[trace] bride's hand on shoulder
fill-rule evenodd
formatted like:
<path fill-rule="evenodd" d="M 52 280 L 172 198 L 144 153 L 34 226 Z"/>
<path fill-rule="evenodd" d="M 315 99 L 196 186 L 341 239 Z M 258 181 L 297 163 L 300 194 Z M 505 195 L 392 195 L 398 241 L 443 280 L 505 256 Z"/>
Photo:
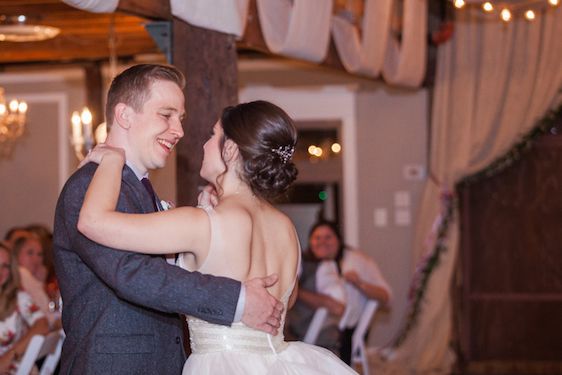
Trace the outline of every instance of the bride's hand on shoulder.
<path fill-rule="evenodd" d="M 198 202 L 197 207 L 204 208 L 204 209 L 217 207 L 218 201 L 218 194 L 212 184 L 207 184 L 201 191 L 198 196 Z"/>
<path fill-rule="evenodd" d="M 95 146 L 86 156 L 80 163 L 78 167 L 79 168 L 85 165 L 90 162 L 93 162 L 99 164 L 105 159 L 111 159 L 123 163 L 125 162 L 125 153 L 124 149 L 111 146 L 103 143 Z"/>

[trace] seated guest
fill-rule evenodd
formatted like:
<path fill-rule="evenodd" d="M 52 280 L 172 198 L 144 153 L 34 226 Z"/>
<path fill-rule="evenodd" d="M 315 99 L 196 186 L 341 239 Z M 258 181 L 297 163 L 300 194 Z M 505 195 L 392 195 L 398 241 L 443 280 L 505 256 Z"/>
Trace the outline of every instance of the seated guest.
<path fill-rule="evenodd" d="M 13 246 L 13 254 L 19 266 L 19 271 L 22 289 L 27 292 L 45 315 L 48 320 L 50 328 L 54 330 L 61 328 L 60 313 L 50 308 L 50 299 L 46 291 L 44 266 L 43 263 L 43 250 L 40 242 L 36 235 L 31 234 L 25 237 L 22 237 L 16 240 Z"/>
<path fill-rule="evenodd" d="M 384 305 L 388 303 L 391 295 L 391 289 L 383 277 L 376 263 L 363 252 L 345 247 L 340 231 L 335 223 L 328 221 L 320 221 L 312 227 L 309 237 L 309 250 L 303 255 L 302 272 L 299 282 L 299 290 L 297 302 L 287 316 L 288 335 L 292 335 L 301 340 L 305 335 L 315 310 L 322 307 L 327 308 L 330 314 L 319 335 L 316 344 L 327 348 L 339 354 L 343 361 L 349 364 L 351 360 L 351 337 L 357 324 L 361 312 L 368 299 L 376 299 Z M 346 307 L 348 311 L 348 323 L 344 332 L 340 332 L 338 328 L 339 321 Z"/>
<path fill-rule="evenodd" d="M 44 225 L 40 224 L 32 224 L 25 227 L 26 230 L 36 235 L 39 239 L 41 243 L 43 252 L 43 265 L 45 267 L 41 270 L 46 272 L 46 277 L 45 281 L 46 291 L 51 301 L 60 301 L 60 292 L 54 268 L 53 249 L 53 236 L 51 230 Z M 58 302 L 53 304 L 57 305 Z"/>
<path fill-rule="evenodd" d="M 42 312 L 27 293 L 21 290 L 17 263 L 11 253 L 8 245 L 0 242 L 0 374 L 12 374 L 16 372 L 18 360 L 24 353 L 31 338 L 37 334 L 45 335 L 48 331 L 48 323 Z"/>
<path fill-rule="evenodd" d="M 24 237 L 29 235 L 29 231 L 28 231 L 23 227 L 16 226 L 11 228 L 5 233 L 4 240 L 9 246 L 13 246 L 14 242 L 19 238 Z"/>

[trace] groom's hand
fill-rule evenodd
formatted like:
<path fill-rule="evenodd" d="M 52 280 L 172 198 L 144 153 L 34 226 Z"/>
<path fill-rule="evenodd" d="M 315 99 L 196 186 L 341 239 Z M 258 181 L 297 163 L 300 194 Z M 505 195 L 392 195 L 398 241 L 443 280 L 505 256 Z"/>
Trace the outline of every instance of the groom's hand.
<path fill-rule="evenodd" d="M 274 274 L 263 278 L 255 278 L 244 282 L 246 294 L 246 298 L 244 310 L 242 318 L 242 322 L 248 326 L 265 332 L 272 335 L 276 335 L 280 326 L 281 317 L 283 310 L 283 304 L 271 295 L 266 289 L 278 282 L 278 276 Z"/>

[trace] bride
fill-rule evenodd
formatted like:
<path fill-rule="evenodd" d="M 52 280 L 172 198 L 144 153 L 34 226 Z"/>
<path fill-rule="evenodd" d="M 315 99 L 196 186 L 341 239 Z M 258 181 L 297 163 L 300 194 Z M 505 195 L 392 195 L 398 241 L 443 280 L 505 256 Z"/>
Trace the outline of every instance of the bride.
<path fill-rule="evenodd" d="M 270 293 L 283 302 L 286 312 L 296 296 L 296 283 L 300 257 L 300 249 L 296 231 L 290 219 L 271 205 L 268 200 L 284 192 L 296 178 L 297 170 L 291 159 L 296 142 L 297 132 L 291 119 L 282 109 L 266 101 L 256 101 L 226 108 L 204 147 L 204 158 L 200 172 L 201 176 L 215 187 L 219 200 L 216 207 L 182 207 L 150 214 L 128 214 L 115 211 L 121 183 L 121 174 L 125 161 L 124 150 L 105 145 L 97 146 L 86 160 L 97 162 L 99 166 L 90 185 L 79 217 L 78 228 L 87 237 L 106 246 L 150 254 L 181 253 L 177 263 L 187 270 L 228 277 L 242 281 L 276 273 L 280 281 L 269 289 Z M 244 374 L 355 374 L 355 372 L 326 349 L 299 342 L 284 342 L 282 326 L 277 337 L 250 328 L 241 323 L 235 323 L 230 327 L 216 325 L 187 316 L 192 352 L 183 369 L 183 374 L 217 374 L 221 373 Z"/>

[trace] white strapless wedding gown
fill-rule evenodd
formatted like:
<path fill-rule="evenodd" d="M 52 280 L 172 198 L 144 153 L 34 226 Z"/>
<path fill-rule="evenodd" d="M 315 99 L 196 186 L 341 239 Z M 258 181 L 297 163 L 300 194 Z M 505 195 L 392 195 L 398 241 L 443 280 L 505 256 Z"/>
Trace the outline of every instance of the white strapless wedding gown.
<path fill-rule="evenodd" d="M 216 375 L 220 374 L 237 375 L 273 375 L 296 374 L 313 375 L 326 374 L 333 375 L 358 374 L 329 350 L 316 346 L 300 342 L 284 342 L 283 329 L 285 318 L 285 313 L 282 318 L 281 327 L 277 336 L 273 336 L 246 326 L 242 323 L 234 323 L 230 327 L 212 324 L 194 317 L 187 316 L 192 353 L 185 364 L 183 370 L 183 375 Z M 209 213 L 211 220 L 212 237 L 208 258 L 216 253 L 214 249 L 220 242 L 217 238 L 219 234 L 212 209 Z M 286 314 L 288 301 L 295 284 L 296 280 L 284 294 L 281 300 L 284 305 Z M 198 271 L 205 273 L 205 266 L 208 260 Z M 181 255 L 179 265 L 185 268 Z"/>

